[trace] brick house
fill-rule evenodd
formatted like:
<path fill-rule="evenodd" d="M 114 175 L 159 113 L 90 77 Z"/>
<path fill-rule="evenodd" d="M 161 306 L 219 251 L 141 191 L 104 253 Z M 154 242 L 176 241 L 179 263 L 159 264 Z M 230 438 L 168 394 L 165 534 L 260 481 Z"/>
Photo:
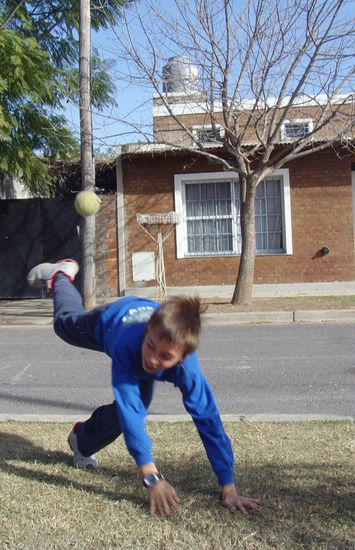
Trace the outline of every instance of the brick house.
<path fill-rule="evenodd" d="M 235 285 L 239 262 L 240 244 L 237 207 L 233 196 L 236 174 L 225 172 L 198 155 L 176 150 L 163 150 L 159 147 L 123 146 L 117 160 L 118 250 L 119 293 L 136 292 L 142 287 L 153 287 L 152 264 L 157 245 L 137 223 L 136 214 L 178 211 L 181 221 L 163 243 L 167 287 Z M 340 156 L 332 147 L 323 151 L 292 162 L 259 185 L 260 191 L 257 201 L 257 249 L 254 280 L 254 284 L 355 281 L 354 235 L 354 171 L 354 158 L 348 155 Z M 203 238 L 197 233 L 203 224 L 194 205 L 198 202 L 207 204 L 209 199 L 216 201 L 225 208 L 223 216 L 214 223 L 221 235 L 212 234 Z M 212 199 L 208 195 L 207 189 L 210 184 L 216 189 Z M 270 202 L 272 213 L 265 212 L 265 200 Z M 230 234 L 222 235 L 225 227 L 230 228 Z M 112 264 L 116 256 L 112 253 Z M 140 261 L 146 264 L 139 266 Z"/>
<path fill-rule="evenodd" d="M 164 244 L 165 275 L 167 287 L 200 287 L 198 292 L 213 295 L 214 289 L 235 284 L 240 260 L 241 242 L 239 223 L 238 178 L 236 173 L 224 170 L 220 165 L 194 152 L 191 133 L 207 143 L 213 153 L 221 157 L 226 153 L 216 139 L 216 133 L 223 132 L 223 124 L 218 125 L 218 108 L 215 107 L 213 127 L 207 114 L 203 94 L 196 92 L 193 98 L 185 91 L 168 94 L 170 112 L 158 94 L 153 97 L 153 127 L 155 144 L 130 144 L 118 147 L 116 168 L 117 186 L 117 255 L 118 294 L 133 293 L 148 293 L 154 286 L 154 262 L 156 258 L 156 243 L 137 223 L 136 213 L 150 214 L 176 212 L 181 222 L 173 227 Z M 355 281 L 354 235 L 355 217 L 355 155 L 345 148 L 340 134 L 344 127 L 342 116 L 351 114 L 352 102 L 343 105 L 331 125 L 317 134 L 317 143 L 327 140 L 330 132 L 339 136 L 339 142 L 320 151 L 291 161 L 259 184 L 256 205 L 256 257 L 253 285 L 334 282 Z M 314 102 L 301 97 L 281 127 L 278 143 L 279 151 L 301 133 L 310 133 L 316 123 L 325 98 L 318 96 Z M 241 107 L 240 126 L 246 130 L 243 138 L 249 143 L 255 142 L 255 133 L 251 128 L 247 101 Z M 172 109 L 191 132 L 190 136 L 183 131 L 171 115 Z M 116 257 L 112 247 L 110 262 L 114 266 Z M 258 123 L 254 119 L 254 130 Z M 101 222 L 98 216 L 98 228 Z"/>

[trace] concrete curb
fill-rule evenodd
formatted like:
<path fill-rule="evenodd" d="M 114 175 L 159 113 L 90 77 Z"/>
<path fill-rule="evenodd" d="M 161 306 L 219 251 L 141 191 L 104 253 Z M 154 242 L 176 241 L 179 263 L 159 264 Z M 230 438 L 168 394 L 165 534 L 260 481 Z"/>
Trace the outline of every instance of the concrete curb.
<path fill-rule="evenodd" d="M 277 324 L 329 322 L 355 322 L 355 309 L 338 309 L 325 310 L 317 309 L 318 310 L 270 311 L 256 311 L 221 313 L 206 313 L 203 318 L 204 325 L 219 325 L 269 323 Z M 53 302 L 49 299 L 25 299 L 23 300 L 0 300 L 0 327 L 18 326 L 20 327 L 41 326 L 53 327 Z M 254 285 L 253 294 L 260 297 L 308 296 L 333 295 L 355 295 L 355 281 L 343 283 L 309 283 L 285 285 Z M 222 287 L 193 287 L 194 292 L 203 295 L 202 290 L 208 297 L 221 295 L 232 296 L 232 287 Z M 187 293 L 186 289 L 191 287 L 174 287 L 176 292 L 178 288 L 183 293 Z"/>
<path fill-rule="evenodd" d="M 239 324 L 266 324 L 264 323 L 279 324 L 308 323 L 337 322 L 355 322 L 355 310 L 306 310 L 304 311 L 292 311 L 270 312 L 246 312 L 215 314 L 207 314 L 204 318 L 204 325 L 209 326 Z"/>
<path fill-rule="evenodd" d="M 298 311 L 244 312 L 222 313 L 215 313 L 205 314 L 203 318 L 203 322 L 205 326 L 209 326 L 239 324 L 259 324 L 263 323 L 280 324 L 305 323 L 330 322 L 355 322 L 355 310 L 300 310 Z M 33 316 L 22 314 L 5 313 L 0 310 L 0 327 L 34 327 L 38 326 L 45 327 L 52 327 L 53 322 L 50 316 Z"/>
<path fill-rule="evenodd" d="M 294 312 L 290 311 L 282 311 L 280 312 L 245 312 L 223 313 L 206 314 L 203 318 L 204 326 L 217 325 L 243 324 L 260 323 L 273 323 L 277 324 L 284 323 L 293 323 Z M 354 321 L 355 319 L 355 311 L 354 313 Z"/>
<path fill-rule="evenodd" d="M 324 414 L 252 414 L 246 415 L 240 414 L 221 414 L 222 422 L 293 422 L 316 421 L 349 421 L 353 422 L 355 418 L 350 416 L 343 416 Z M 15 414 L 8 413 L 4 414 L 0 414 L 0 422 L 12 421 L 27 422 L 62 423 L 75 423 L 86 418 L 84 414 L 83 415 L 35 414 Z M 191 421 L 191 417 L 187 414 L 180 414 L 176 415 L 148 415 L 147 422 L 168 422 L 173 423 Z"/>
<path fill-rule="evenodd" d="M 276 324 L 308 323 L 337 322 L 355 322 L 355 310 L 301 310 L 297 311 L 260 312 L 243 312 L 207 314 L 203 317 L 205 326 L 216 325 L 245 324 L 271 323 Z"/>
<path fill-rule="evenodd" d="M 294 322 L 355 322 L 355 310 L 319 310 L 315 311 L 311 310 L 300 310 L 294 312 Z"/>

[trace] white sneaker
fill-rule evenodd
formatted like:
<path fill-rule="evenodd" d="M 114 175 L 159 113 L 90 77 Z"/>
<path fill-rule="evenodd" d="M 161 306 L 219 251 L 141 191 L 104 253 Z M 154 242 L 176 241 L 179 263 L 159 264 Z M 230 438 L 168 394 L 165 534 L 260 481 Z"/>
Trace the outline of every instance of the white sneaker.
<path fill-rule="evenodd" d="M 86 457 L 82 455 L 78 448 L 77 435 L 74 431 L 75 427 L 70 433 L 68 439 L 68 443 L 74 454 L 73 459 L 73 466 L 80 469 L 89 468 L 96 469 L 98 466 L 98 462 L 94 454 L 93 455 Z"/>
<path fill-rule="evenodd" d="M 43 283 L 51 292 L 53 285 L 54 276 L 58 273 L 63 273 L 73 282 L 75 277 L 79 270 L 79 265 L 75 260 L 69 259 L 61 260 L 56 263 L 45 263 L 39 264 L 30 270 L 27 276 L 27 281 L 30 286 L 41 286 Z"/>

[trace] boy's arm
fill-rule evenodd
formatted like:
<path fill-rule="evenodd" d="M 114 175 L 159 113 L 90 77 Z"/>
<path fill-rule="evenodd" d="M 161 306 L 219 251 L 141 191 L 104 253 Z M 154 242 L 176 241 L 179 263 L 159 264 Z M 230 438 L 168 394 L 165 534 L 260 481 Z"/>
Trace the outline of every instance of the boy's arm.
<path fill-rule="evenodd" d="M 152 443 L 145 429 L 145 420 L 147 412 L 141 398 L 140 392 L 139 381 L 132 375 L 123 373 L 113 369 L 112 376 L 112 385 L 115 398 L 117 411 L 119 422 L 125 441 L 128 450 L 138 466 L 154 461 L 151 453 Z"/>
<path fill-rule="evenodd" d="M 234 458 L 231 443 L 224 429 L 213 393 L 207 381 L 203 375 L 200 369 L 196 353 L 193 353 L 185 359 L 180 371 L 176 382 L 182 393 L 184 405 L 187 411 L 191 416 L 198 431 L 212 467 L 218 479 L 220 487 L 234 482 Z"/>
<path fill-rule="evenodd" d="M 113 376 L 113 389 L 117 404 L 117 411 L 125 440 L 129 451 L 139 466 L 144 477 L 152 473 L 158 473 L 151 452 L 151 441 L 145 430 L 145 425 L 144 421 L 146 414 L 145 408 L 141 400 L 139 388 L 137 380 L 128 375 L 120 375 L 118 384 L 118 375 L 114 371 Z M 169 515 L 171 507 L 176 507 L 179 502 L 179 499 L 174 489 L 166 480 L 162 479 L 155 487 L 147 489 L 149 491 L 150 505 L 150 512 L 153 516 L 156 512 L 164 516 Z"/>
<path fill-rule="evenodd" d="M 247 509 L 260 510 L 257 500 L 239 495 L 234 483 L 233 470 L 234 461 L 233 452 L 230 441 L 225 432 L 212 391 L 202 373 L 200 369 L 196 353 L 192 353 L 184 362 L 187 376 L 182 375 L 180 388 L 183 394 L 183 399 L 186 410 L 190 413 L 203 443 L 212 467 L 216 474 L 221 487 L 222 503 L 233 512 L 238 510 L 245 514 Z"/>

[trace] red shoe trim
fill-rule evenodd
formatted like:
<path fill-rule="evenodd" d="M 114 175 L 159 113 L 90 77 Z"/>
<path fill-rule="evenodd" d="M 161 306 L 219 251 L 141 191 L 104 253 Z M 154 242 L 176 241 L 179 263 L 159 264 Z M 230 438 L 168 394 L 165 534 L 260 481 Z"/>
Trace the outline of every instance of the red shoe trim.
<path fill-rule="evenodd" d="M 74 278 L 63 271 L 59 269 L 50 277 L 52 278 L 48 279 L 48 289 L 51 293 L 53 289 L 53 284 L 55 276 L 59 273 L 62 273 L 69 278 L 70 282 L 73 283 L 74 279 Z M 63 262 L 67 262 L 78 263 L 74 260 L 70 259 L 63 259 L 65 260 L 60 260 L 57 262 L 55 262 L 59 264 Z"/>
<path fill-rule="evenodd" d="M 63 271 L 62 272 L 59 268 L 51 277 L 52 278 L 48 279 L 48 287 L 49 291 L 52 291 L 53 289 L 53 284 L 55 276 L 59 273 L 61 273 L 65 275 L 70 281 L 72 284 L 74 280 L 70 275 L 69 275 Z"/>
<path fill-rule="evenodd" d="M 82 424 L 82 422 L 78 422 L 74 425 L 73 430 L 73 431 L 76 435 L 78 427 Z"/>

